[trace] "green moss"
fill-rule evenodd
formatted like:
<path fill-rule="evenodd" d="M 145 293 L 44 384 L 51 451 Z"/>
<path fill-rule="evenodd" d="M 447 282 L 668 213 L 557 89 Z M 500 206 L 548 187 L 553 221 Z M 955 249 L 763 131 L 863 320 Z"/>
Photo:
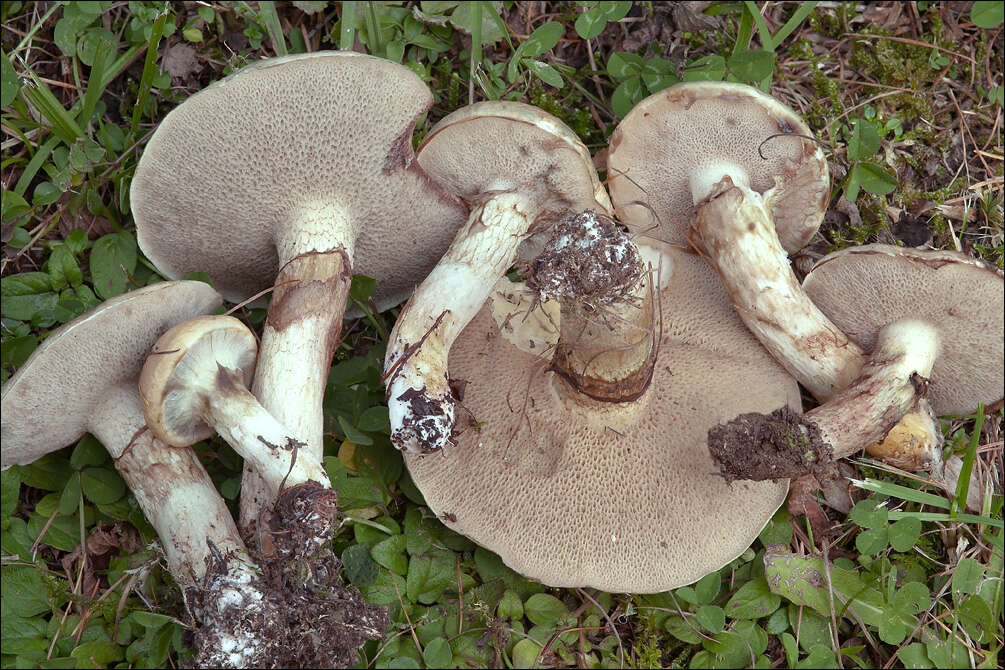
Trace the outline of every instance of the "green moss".
<path fill-rule="evenodd" d="M 560 99 L 553 94 L 553 89 L 547 88 L 538 82 L 534 84 L 528 92 L 528 97 L 532 104 L 559 118 L 575 132 L 587 146 L 599 146 L 605 143 L 603 134 L 597 126 L 589 109 L 589 104 L 585 97 L 575 89 L 570 96 L 564 96 Z"/>

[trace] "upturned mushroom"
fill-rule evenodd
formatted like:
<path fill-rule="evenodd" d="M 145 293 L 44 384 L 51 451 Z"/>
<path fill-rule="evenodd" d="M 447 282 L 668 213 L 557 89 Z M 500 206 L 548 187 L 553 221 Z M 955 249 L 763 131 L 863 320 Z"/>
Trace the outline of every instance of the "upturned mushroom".
<path fill-rule="evenodd" d="M 423 82 L 409 69 L 386 60 L 349 52 L 321 52 L 265 60 L 248 66 L 186 100 L 164 119 L 145 149 L 132 182 L 131 203 L 141 249 L 168 277 L 180 278 L 194 271 L 207 272 L 226 299 L 240 302 L 275 284 L 264 329 L 253 391 L 268 411 L 307 445 L 303 455 L 321 460 L 323 425 L 322 399 L 332 356 L 337 345 L 352 272 L 365 274 L 378 279 L 377 306 L 383 309 L 405 298 L 417 279 L 428 272 L 468 213 L 463 204 L 429 179 L 415 161 L 410 141 L 415 123 L 429 108 L 433 97 Z M 242 525 L 252 522 L 268 499 L 263 482 L 246 467 L 241 506 Z"/>
<path fill-rule="evenodd" d="M 253 333 L 239 320 L 230 316 L 207 315 L 190 319 L 172 327 L 157 340 L 144 364 L 139 380 L 139 389 L 147 424 L 156 437 L 166 443 L 185 447 L 219 433 L 263 478 L 276 502 L 274 509 L 280 518 L 274 521 L 280 532 L 275 544 L 294 559 L 310 558 L 330 539 L 335 526 L 336 498 L 321 462 L 299 452 L 304 445 L 263 408 L 247 388 L 252 379 L 257 353 L 257 343 Z"/>
<path fill-rule="evenodd" d="M 192 449 L 173 447 L 157 439 L 146 427 L 136 384 L 144 358 L 157 337 L 176 322 L 214 310 L 222 300 L 212 288 L 199 281 L 161 283 L 116 297 L 51 333 L 2 390 L 2 467 L 31 463 L 46 454 L 73 443 L 88 431 L 106 446 L 117 468 L 162 541 L 169 571 L 184 588 L 198 588 L 200 605 L 200 666 L 246 667 L 266 664 L 269 656 L 268 641 L 257 634 L 278 613 L 255 564 L 250 560 L 230 513 Z"/>
<path fill-rule="evenodd" d="M 439 263 L 417 289 L 396 322 L 385 359 L 385 374 L 393 445 L 411 453 L 431 453 L 450 443 L 456 418 L 456 404 L 447 379 L 447 358 L 452 342 L 482 306 L 494 284 L 516 260 L 518 246 L 531 233 L 542 230 L 571 214 L 587 210 L 610 212 L 609 198 L 600 184 L 588 150 L 568 127 L 545 111 L 517 102 L 480 102 L 451 113 L 430 130 L 418 151 L 417 160 L 428 175 L 471 206 L 470 216 Z"/>
<path fill-rule="evenodd" d="M 738 84 L 700 82 L 675 85 L 640 102 L 624 119 L 612 135 L 608 164 L 614 178 L 611 191 L 622 199 L 639 198 L 623 206 L 627 215 L 644 205 L 671 222 L 698 247 L 718 273 L 744 323 L 785 368 L 819 400 L 827 401 L 855 381 L 866 362 L 866 355 L 806 295 L 790 267 L 786 252 L 798 248 L 814 234 L 825 213 L 829 183 L 826 162 L 804 123 L 790 109 L 754 88 Z M 907 408 L 889 411 L 906 412 L 914 403 L 907 394 L 900 395 Z M 916 426 L 929 426 L 919 414 Z M 931 433 L 919 437 L 930 442 Z"/>
<path fill-rule="evenodd" d="M 835 457 L 847 456 L 884 437 L 905 411 L 913 407 L 918 397 L 928 397 L 936 414 L 971 413 L 979 403 L 991 404 L 1002 400 L 1005 377 L 1005 328 L 1001 307 L 1005 294 L 1001 271 L 956 252 L 906 249 L 887 245 L 874 244 L 839 251 L 822 259 L 805 278 L 803 287 L 811 300 L 860 348 L 872 353 L 854 385 L 805 415 L 804 423 L 815 423 L 833 449 Z M 902 390 L 895 398 L 859 393 L 877 373 Z M 897 369 L 908 357 L 916 357 L 915 363 Z M 815 353 L 823 359 L 830 351 L 823 347 Z M 859 423 L 858 430 L 847 431 L 841 426 L 853 425 Z M 862 419 L 869 414 L 873 417 L 867 426 Z M 947 484 L 955 489 L 955 479 Z M 890 355 L 891 346 L 899 352 Z"/>
<path fill-rule="evenodd" d="M 449 353 L 449 376 L 465 389 L 460 403 L 470 414 L 455 434 L 455 445 L 428 455 L 405 453 L 405 463 L 429 506 L 447 526 L 498 553 L 509 567 L 551 586 L 588 586 L 615 592 L 657 592 L 688 584 L 725 565 L 745 550 L 785 498 L 785 482 L 744 482 L 730 487 L 716 473 L 704 441 L 709 428 L 746 407 L 799 406 L 797 385 L 753 338 L 734 313 L 716 278 L 699 257 L 675 247 L 661 252 L 635 244 L 616 226 L 580 221 L 573 226 L 557 226 L 542 255 L 529 264 L 526 285 L 500 280 L 492 296 L 454 341 Z M 574 263 L 579 277 L 602 277 L 619 256 L 649 288 L 638 292 L 615 277 L 606 290 L 595 292 L 567 272 Z M 612 333 L 624 325 L 628 347 L 614 346 Z M 658 316 L 647 330 L 638 317 L 645 309 Z M 593 262 L 586 255 L 560 256 L 581 246 L 591 249 Z M 624 394 L 610 393 L 625 378 Z M 591 363 L 601 355 L 612 355 L 605 364 Z M 557 295 L 542 304 L 541 291 Z M 577 315 L 580 322 L 570 326 L 568 316 Z M 557 323 L 553 304 L 562 306 Z"/>

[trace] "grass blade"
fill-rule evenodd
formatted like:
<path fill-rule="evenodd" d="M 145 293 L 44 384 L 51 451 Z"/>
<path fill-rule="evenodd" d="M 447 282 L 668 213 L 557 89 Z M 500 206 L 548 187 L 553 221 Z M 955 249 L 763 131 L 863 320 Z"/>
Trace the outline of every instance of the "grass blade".
<path fill-rule="evenodd" d="M 77 139 L 84 136 L 84 132 L 69 113 L 59 102 L 47 85 L 39 79 L 31 69 L 26 67 L 25 72 L 31 80 L 31 85 L 25 86 L 21 91 L 26 100 L 36 107 L 41 115 L 49 122 L 52 132 L 58 136 L 68 145 L 72 145 Z"/>
<path fill-rule="evenodd" d="M 284 56 L 288 54 L 285 38 L 282 29 L 275 7 L 275 0 L 263 0 L 259 2 L 259 10 L 268 32 L 273 45 L 273 49 L 278 56 Z"/>
<path fill-rule="evenodd" d="M 24 196 L 25 192 L 44 162 L 49 156 L 53 150 L 61 140 L 60 136 L 54 135 L 37 149 L 34 155 L 24 169 L 14 187 L 13 191 L 19 195 Z"/>
<path fill-rule="evenodd" d="M 950 513 L 954 518 L 960 510 L 965 510 L 968 491 L 978 444 L 984 421 L 984 405 L 979 403 L 974 427 L 968 447 L 963 459 L 963 463 L 957 484 L 955 501 L 954 499 Z"/>
<path fill-rule="evenodd" d="M 763 49 L 769 51 L 773 51 L 776 44 L 764 19 L 756 3 L 748 0 L 744 5 L 751 18 L 756 26 L 761 39 Z"/>
<path fill-rule="evenodd" d="M 342 12 L 339 37 L 339 50 L 352 50 L 355 40 L 356 8 L 358 3 L 351 1 L 343 1 L 341 4 Z"/>
<path fill-rule="evenodd" d="M 367 10 L 364 15 L 366 26 L 368 40 L 367 45 L 371 55 L 384 57 L 384 52 L 379 25 L 373 1 L 372 0 L 367 3 Z"/>
<path fill-rule="evenodd" d="M 861 480 L 851 479 L 852 484 L 860 488 L 881 494 L 909 501 L 933 506 L 948 510 L 951 506 L 950 501 L 944 497 L 888 482 L 869 479 Z"/>
<path fill-rule="evenodd" d="M 97 103 L 105 91 L 105 73 L 106 65 L 109 55 L 114 52 L 114 45 L 102 40 L 98 44 L 90 71 L 80 110 L 77 119 L 80 125 L 85 128 L 89 127 Z"/>
<path fill-rule="evenodd" d="M 147 51 L 138 90 L 138 99 L 132 115 L 130 127 L 130 135 L 135 136 L 137 131 L 142 111 L 149 96 L 153 78 L 155 75 L 158 45 L 163 35 L 164 26 L 169 13 L 165 10 L 157 18 L 152 27 L 150 38 L 147 45 Z"/>
<path fill-rule="evenodd" d="M 472 43 L 469 67 L 469 104 L 473 104 L 474 100 L 474 82 L 482 61 L 482 8 L 484 3 L 480 1 L 472 2 L 470 13 Z"/>
<path fill-rule="evenodd" d="M 815 1 L 805 2 L 799 4 L 792 16 L 772 38 L 774 44 L 778 45 L 788 37 L 816 7 L 819 3 Z"/>
<path fill-rule="evenodd" d="M 1003 520 L 994 518 L 966 513 L 958 514 L 954 516 L 948 513 L 928 512 L 917 512 L 889 511 L 889 519 L 893 521 L 909 517 L 918 519 L 922 521 L 936 521 L 969 523 L 992 526 L 992 527 L 1001 528 L 1005 527 Z"/>

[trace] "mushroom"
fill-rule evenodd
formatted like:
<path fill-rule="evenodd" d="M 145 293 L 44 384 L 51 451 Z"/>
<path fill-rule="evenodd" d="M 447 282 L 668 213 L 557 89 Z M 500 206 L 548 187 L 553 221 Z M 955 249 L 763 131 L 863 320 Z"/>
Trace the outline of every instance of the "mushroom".
<path fill-rule="evenodd" d="M 853 381 L 862 362 L 862 352 L 847 342 L 805 296 L 789 266 L 786 250 L 800 249 L 816 231 L 826 210 L 829 181 L 826 160 L 801 119 L 781 103 L 749 86 L 734 83 L 694 82 L 678 84 L 646 98 L 629 112 L 612 135 L 608 163 L 614 197 L 618 202 L 637 200 L 647 204 L 660 217 L 671 221 L 678 239 L 690 230 L 690 240 L 700 247 L 719 274 L 743 321 L 765 346 L 815 397 L 829 397 Z M 812 356 L 796 356 L 791 352 L 808 350 L 823 338 L 834 343 L 829 367 Z M 625 217 L 641 205 L 628 204 L 619 211 Z"/>
<path fill-rule="evenodd" d="M 281 548 L 299 558 L 312 556 L 332 534 L 337 506 L 328 476 L 319 461 L 299 452 L 304 445 L 266 411 L 246 387 L 251 381 L 257 354 L 257 343 L 253 333 L 239 320 L 230 316 L 207 315 L 194 318 L 173 326 L 158 339 L 144 365 L 138 382 L 147 424 L 156 437 L 166 443 L 178 446 L 188 446 L 218 433 L 262 476 L 273 498 L 277 498 L 276 511 L 294 513 L 296 518 L 280 518 L 275 524 L 282 529 Z"/>
<path fill-rule="evenodd" d="M 170 572 L 183 587 L 198 587 L 201 591 L 200 661 L 207 666 L 245 667 L 267 663 L 266 641 L 253 633 L 276 614 L 255 564 L 251 562 L 229 511 L 192 449 L 169 446 L 147 431 L 136 383 L 144 358 L 159 334 L 176 322 L 216 309 L 222 298 L 207 284 L 191 281 L 160 283 L 113 298 L 50 334 L 2 389 L 2 467 L 28 464 L 91 433 L 105 445 L 148 520 L 161 538 Z"/>
<path fill-rule="evenodd" d="M 826 209 L 828 181 L 827 164 L 804 123 L 789 109 L 754 88 L 738 84 L 699 82 L 675 85 L 644 100 L 629 113 L 612 135 L 608 169 L 617 176 L 612 182 L 612 191 L 621 202 L 634 197 L 690 234 L 690 241 L 700 248 L 720 276 L 740 316 L 760 341 L 817 399 L 825 402 L 852 384 L 866 363 L 865 353 L 836 326 L 808 298 L 791 270 L 786 251 L 796 250 L 814 234 Z M 641 205 L 630 203 L 622 208 L 628 214 Z M 915 426 L 932 425 L 919 416 Z M 932 441 L 930 432 L 921 441 Z"/>
<path fill-rule="evenodd" d="M 952 251 L 925 251 L 875 244 L 838 251 L 822 259 L 803 280 L 806 294 L 860 349 L 872 352 L 856 384 L 807 414 L 804 421 L 816 424 L 838 457 L 851 454 L 884 437 L 903 412 L 914 406 L 917 396 L 928 396 L 936 414 L 968 413 L 980 403 L 989 404 L 1001 401 L 1005 382 L 1005 327 L 1001 307 L 1004 297 L 1002 271 Z M 855 391 L 880 371 L 905 394 L 883 400 Z M 891 346 L 918 360 L 896 372 L 899 357 L 889 355 Z M 867 403 L 874 418 L 865 422 L 861 403 Z M 845 431 L 838 428 L 852 421 L 860 424 L 858 430 Z M 941 453 L 922 444 L 922 451 L 940 459 Z M 923 406 L 917 412 L 926 427 L 934 422 L 924 420 Z M 955 491 L 955 482 L 948 477 L 946 486 Z M 816 355 L 825 357 L 830 349 L 821 348 Z"/>
<path fill-rule="evenodd" d="M 615 299 L 605 305 L 600 295 L 569 291 L 552 252 L 574 246 L 590 234 L 570 238 L 570 227 L 557 226 L 540 262 L 531 262 L 532 287 L 500 280 L 496 289 L 503 299 L 492 296 L 458 336 L 449 352 L 450 378 L 464 381 L 463 407 L 472 415 L 451 447 L 426 455 L 405 453 L 406 466 L 429 506 L 447 526 L 495 552 L 514 570 L 551 586 L 588 586 L 615 592 L 657 592 L 688 584 L 726 564 L 744 552 L 785 498 L 786 483 L 744 482 L 729 486 L 717 475 L 704 441 L 709 427 L 748 408 L 798 407 L 797 385 L 765 351 L 737 318 L 716 278 L 698 256 L 670 246 L 663 252 L 633 243 L 623 234 L 601 226 L 593 257 L 600 268 L 620 253 L 629 253 L 641 264 L 660 267 L 659 280 L 648 284 L 656 294 L 652 311 L 663 318 L 651 331 L 662 336 L 641 339 L 633 349 L 636 370 L 652 370 L 639 392 L 599 400 L 587 393 L 601 381 L 637 377 L 626 366 L 604 365 L 589 368 L 593 381 L 578 380 L 579 366 L 556 370 L 557 351 L 565 347 L 571 360 L 589 360 L 579 348 L 597 353 L 591 338 L 580 336 L 584 322 L 601 335 L 621 326 L 609 313 L 629 313 L 638 293 L 614 286 Z M 542 325 L 554 321 L 554 314 L 540 314 L 557 300 L 562 307 L 558 338 Z M 538 296 L 543 286 L 560 286 L 560 297 L 541 303 Z M 567 328 L 567 315 L 579 311 L 581 324 Z M 599 270 L 584 262 L 578 267 L 586 277 Z M 588 231 L 598 224 L 580 222 L 577 229 Z M 647 344 L 659 348 L 652 360 Z"/>
<path fill-rule="evenodd" d="M 563 122 L 536 107 L 514 102 L 479 102 L 451 113 L 431 129 L 418 150 L 417 161 L 429 176 L 471 205 L 471 214 L 442 259 L 417 289 L 394 325 L 385 359 L 385 375 L 393 445 L 411 453 L 430 453 L 451 442 L 456 415 L 455 402 L 447 378 L 447 357 L 452 342 L 482 306 L 495 283 L 515 261 L 519 244 L 530 234 L 542 230 L 571 214 L 590 209 L 608 213 L 610 206 L 606 192 L 600 184 L 587 149 Z"/>
<path fill-rule="evenodd" d="M 410 69 L 383 59 L 347 52 L 320 52 L 265 60 L 246 67 L 186 100 L 163 119 L 147 146 L 137 168 L 130 194 L 140 247 L 162 273 L 176 279 L 195 271 L 207 272 L 226 299 L 240 302 L 276 283 L 263 332 L 253 391 L 265 408 L 307 445 L 302 456 L 321 460 L 323 424 L 322 400 L 332 356 L 338 341 L 352 272 L 378 279 L 377 306 L 382 310 L 404 299 L 416 280 L 428 272 L 468 213 L 462 203 L 435 185 L 415 162 L 410 140 L 416 122 L 429 108 L 433 99 L 427 87 Z M 241 505 L 243 526 L 257 518 L 260 506 L 268 502 L 263 483 L 246 468 Z"/>

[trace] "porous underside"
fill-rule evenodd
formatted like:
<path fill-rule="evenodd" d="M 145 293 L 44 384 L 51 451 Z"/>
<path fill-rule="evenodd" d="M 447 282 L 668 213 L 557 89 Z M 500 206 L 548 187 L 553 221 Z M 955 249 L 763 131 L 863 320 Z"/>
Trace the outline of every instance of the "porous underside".
<path fill-rule="evenodd" d="M 723 482 L 709 455 L 705 440 L 710 427 L 744 412 L 768 412 L 785 404 L 799 408 L 798 387 L 756 342 L 734 314 L 714 275 L 695 257 L 679 253 L 674 262 L 678 270 L 661 295 L 664 315 L 663 339 L 650 391 L 632 405 L 583 400 L 565 393 L 565 382 L 547 370 L 547 362 L 519 350 L 501 337 L 488 308 L 483 308 L 454 344 L 450 356 L 450 377 L 469 381 L 462 403 L 482 425 L 462 432 L 457 446 L 429 456 L 405 456 L 411 474 L 430 506 L 448 526 L 496 552 L 514 570 L 553 586 L 589 586 L 615 592 L 656 592 L 691 583 L 743 553 L 783 500 L 788 483 Z M 681 283 L 700 274 L 700 285 Z"/>

